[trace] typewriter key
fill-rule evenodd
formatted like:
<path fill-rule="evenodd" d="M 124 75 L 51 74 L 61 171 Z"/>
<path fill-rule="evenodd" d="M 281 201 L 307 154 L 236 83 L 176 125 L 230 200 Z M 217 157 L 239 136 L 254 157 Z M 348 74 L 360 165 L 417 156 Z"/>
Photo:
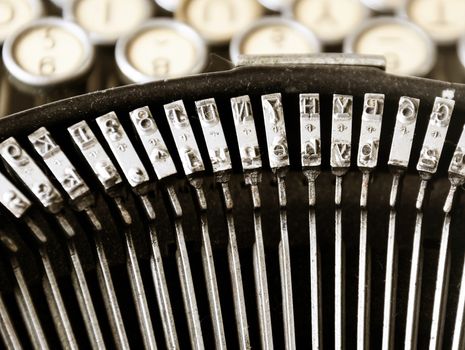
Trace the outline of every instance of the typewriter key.
<path fill-rule="evenodd" d="M 312 30 L 324 44 L 329 45 L 340 44 L 347 35 L 348 35 L 369 16 L 369 12 L 367 8 L 357 0 L 297 0 L 292 8 L 292 14 L 295 19 Z"/>
<path fill-rule="evenodd" d="M 419 173 L 420 183 L 416 203 L 417 210 L 412 249 L 409 283 L 408 301 L 405 330 L 404 348 L 412 349 L 417 348 L 418 327 L 419 319 L 419 309 L 421 294 L 422 277 L 423 255 L 423 210 L 425 206 L 428 183 L 437 171 L 447 134 L 455 104 L 454 100 L 443 97 L 437 97 L 434 104 L 416 168 Z M 445 227 L 448 231 L 448 224 L 446 220 Z"/>
<path fill-rule="evenodd" d="M 43 8 L 40 0 L 5 0 L 0 2 L 0 43 L 2 43 L 8 36 L 27 23 L 38 18 L 42 15 Z"/>
<path fill-rule="evenodd" d="M 226 219 L 229 237 L 228 248 L 228 260 L 231 277 L 231 285 L 233 289 L 234 306 L 240 349 L 246 349 L 250 348 L 250 340 L 242 275 L 239 251 L 236 235 L 235 222 L 233 211 L 233 199 L 229 184 L 232 171 L 232 164 L 229 150 L 224 133 L 215 99 L 211 98 L 195 102 L 198 116 L 200 120 L 204 138 L 210 151 L 208 153 L 216 181 L 221 186 L 222 198 L 226 214 Z"/>
<path fill-rule="evenodd" d="M 152 16 L 154 11 L 154 5 L 148 0 L 133 0 L 129 1 L 125 0 L 76 0 L 66 3 L 63 9 L 64 17 L 69 20 L 74 21 L 87 31 L 93 43 L 100 45 L 113 45 L 119 37 L 130 32 Z"/>
<path fill-rule="evenodd" d="M 253 55 L 270 54 L 274 55 L 285 54 L 301 54 L 318 53 L 321 49 L 320 43 L 316 36 L 308 29 L 302 25 L 294 21 L 288 19 L 277 17 L 267 17 L 258 21 L 253 24 L 243 32 L 233 38 L 230 45 L 230 57 L 233 62 L 237 63 L 240 55 Z"/>
<path fill-rule="evenodd" d="M 175 13 L 175 18 L 187 23 L 196 29 L 204 38 L 208 43 L 216 45 L 221 44 L 225 44 L 237 33 L 243 30 L 263 15 L 263 8 L 254 0 L 183 0 Z"/>
<path fill-rule="evenodd" d="M 465 133 L 462 129 L 462 133 L 449 166 L 449 176 L 450 186 L 448 195 L 443 208 L 444 215 L 442 233 L 437 266 L 435 291 L 430 335 L 430 349 L 440 349 L 443 341 L 443 331 L 446 314 L 446 301 L 449 286 L 450 264 L 450 238 L 451 212 L 453 205 L 455 194 L 458 188 L 463 186 L 465 182 L 464 152 L 465 140 Z"/>
<path fill-rule="evenodd" d="M 391 13 L 396 12 L 401 8 L 404 3 L 404 0 L 361 0 L 366 6 L 375 11 L 383 13 Z"/>
<path fill-rule="evenodd" d="M 160 7 L 167 11 L 171 12 L 175 12 L 179 5 L 180 1 L 181 0 L 155 0 L 156 4 Z"/>
<path fill-rule="evenodd" d="M 0 2 L 0 45 L 3 44 L 4 40 L 22 26 L 40 17 L 43 13 L 43 9 L 41 1 L 35 0 L 6 0 Z M 0 67 L 0 117 L 9 114 L 11 89 L 2 67 Z"/>
<path fill-rule="evenodd" d="M 351 163 L 352 137 L 353 96 L 333 94 L 332 118 L 331 141 L 330 163 L 333 175 L 336 177 L 335 188 L 335 226 L 334 267 L 335 271 L 334 294 L 334 336 L 335 348 L 345 348 L 345 263 L 345 247 L 342 226 L 342 193 L 343 177 L 349 170 Z"/>
<path fill-rule="evenodd" d="M 49 17 L 34 21 L 7 39 L 2 52 L 5 67 L 15 80 L 27 88 L 49 88 L 64 83 L 68 83 L 82 77 L 89 71 L 94 59 L 94 50 L 85 32 L 78 26 L 62 19 Z"/>
<path fill-rule="evenodd" d="M 431 71 L 436 61 L 436 49 L 434 44 L 428 35 L 420 28 L 412 23 L 402 19 L 387 17 L 379 17 L 365 22 L 349 37 L 344 41 L 344 51 L 360 54 L 378 54 L 386 56 L 387 63 L 386 70 L 390 73 L 402 75 L 406 75 L 425 76 Z"/>
<path fill-rule="evenodd" d="M 465 31 L 465 23 L 463 20 L 463 15 L 465 12 L 465 2 L 461 0 L 409 0 L 403 11 L 412 21 L 424 29 L 432 37 L 434 41 L 440 45 L 453 45 Z"/>
<path fill-rule="evenodd" d="M 142 82 L 188 75 L 201 72 L 207 63 L 207 48 L 205 42 L 197 32 L 185 24 L 169 19 L 155 19 L 146 23 L 131 34 L 118 40 L 115 51 L 117 65 L 125 80 L 132 82 Z"/>
<path fill-rule="evenodd" d="M 208 298 L 210 305 L 210 312 L 213 323 L 213 330 L 216 348 L 221 349 L 226 349 L 226 341 L 222 315 L 218 284 L 210 235 L 211 226 L 208 222 L 207 210 L 208 210 L 203 181 L 201 175 L 204 170 L 204 164 L 190 123 L 183 102 L 180 100 L 164 106 L 173 136 L 178 149 L 185 173 L 195 193 L 196 201 L 200 212 L 199 215 L 200 227 L 202 234 L 202 244 L 203 264 L 205 275 Z M 199 116 L 205 123 L 205 120 L 213 124 L 219 121 L 214 113 L 208 113 L 207 109 L 213 110 L 205 104 L 202 108 Z M 229 162 L 227 161 L 222 163 L 219 167 L 225 170 L 230 167 Z M 222 146 L 224 150 L 225 140 Z M 221 142 L 216 145 L 221 146 Z"/>
<path fill-rule="evenodd" d="M 357 327 L 357 345 L 359 349 L 368 349 L 370 343 L 369 334 L 370 320 L 371 274 L 370 270 L 371 262 L 369 238 L 368 225 L 368 196 L 370 179 L 370 175 L 377 165 L 384 108 L 384 100 L 385 96 L 382 94 L 365 94 L 361 126 L 357 159 L 357 164 L 362 174 L 362 181 L 360 199 L 360 219 L 359 242 L 358 286 Z"/>
<path fill-rule="evenodd" d="M 275 176 L 278 187 L 278 198 L 280 210 L 279 214 L 280 222 L 281 240 L 279 246 L 279 256 L 282 297 L 282 304 L 285 349 L 294 349 L 296 346 L 295 331 L 294 310 L 291 264 L 291 253 L 289 239 L 287 205 L 286 174 L 290 165 L 283 106 L 282 101 L 282 96 L 279 92 L 274 94 L 264 95 L 261 96 L 267 144 L 269 164 Z"/>
<path fill-rule="evenodd" d="M 389 204 L 390 208 L 389 218 L 388 239 L 386 253 L 385 283 L 384 294 L 383 323 L 382 349 L 391 349 L 394 347 L 395 335 L 394 331 L 396 318 L 395 302 L 397 295 L 397 273 L 398 259 L 397 254 L 398 250 L 396 234 L 400 231 L 397 227 L 397 212 L 399 204 L 399 197 L 401 193 L 402 179 L 408 167 L 411 154 L 420 100 L 404 96 L 400 98 L 396 119 L 388 164 L 392 173 L 392 181 Z"/>
<path fill-rule="evenodd" d="M 238 144 L 242 167 L 244 172 L 244 181 L 250 188 L 253 206 L 254 208 L 253 213 L 255 240 L 253 248 L 253 256 L 254 276 L 256 287 L 255 291 L 258 309 L 258 318 L 260 333 L 261 348 L 270 349 L 274 348 L 272 342 L 273 338 L 268 280 L 268 276 L 266 264 L 266 257 L 263 228 L 262 224 L 260 186 L 262 176 L 261 174 L 262 162 L 250 97 L 246 95 L 243 96 L 237 97 L 231 99 L 231 106 Z"/>

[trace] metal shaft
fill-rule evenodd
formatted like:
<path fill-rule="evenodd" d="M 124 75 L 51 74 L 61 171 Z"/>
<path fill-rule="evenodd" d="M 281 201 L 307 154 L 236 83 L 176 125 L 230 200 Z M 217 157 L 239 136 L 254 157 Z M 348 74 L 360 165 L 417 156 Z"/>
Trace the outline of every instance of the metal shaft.
<path fill-rule="evenodd" d="M 214 336 L 215 338 L 215 345 L 217 349 L 226 349 L 226 341 L 224 329 L 218 286 L 214 262 L 213 250 L 211 245 L 210 236 L 206 211 L 207 207 L 206 199 L 202 184 L 202 182 L 198 179 L 192 179 L 191 183 L 195 191 L 200 212 L 200 222 L 202 237 L 202 245 L 201 250 L 203 267 L 206 280 L 207 293 L 210 307 L 210 314 L 212 319 Z"/>
<path fill-rule="evenodd" d="M 15 288 L 15 295 L 21 314 L 26 326 L 32 345 L 36 349 L 49 349 L 49 347 L 36 310 L 21 268 L 16 258 L 12 256 L 11 263 L 17 284 L 17 288 Z"/>
<path fill-rule="evenodd" d="M 460 288 L 457 307 L 457 312 L 455 320 L 454 330 L 453 334 L 452 347 L 453 350 L 462 350 L 465 346 L 465 258 L 464 260 Z"/>
<path fill-rule="evenodd" d="M 443 330 L 446 313 L 447 296 L 449 283 L 450 262 L 449 245 L 449 238 L 451 217 L 449 213 L 446 213 L 444 218 L 440 248 L 439 252 L 438 267 L 437 272 L 433 308 L 429 347 L 431 350 L 436 349 L 441 349 L 443 341 Z"/>
<path fill-rule="evenodd" d="M 371 282 L 370 269 L 370 250 L 368 240 L 368 218 L 367 201 L 369 181 L 370 176 L 369 172 L 363 172 L 360 206 L 361 210 L 360 215 L 360 230 L 358 280 L 358 288 L 357 333 L 357 348 L 360 350 L 369 348 L 369 336 L 370 314 L 370 286 Z"/>
<path fill-rule="evenodd" d="M 184 303 L 186 310 L 192 349 L 204 349 L 204 344 L 198 310 L 191 270 L 184 234 L 181 222 L 176 220 L 175 225 L 177 242 L 178 248 L 176 254 L 177 261 Z"/>
<path fill-rule="evenodd" d="M 261 204 L 258 185 L 252 183 L 251 186 L 252 199 L 254 207 L 253 216 L 254 220 L 255 242 L 253 246 L 253 256 L 254 274 L 256 289 L 256 295 L 258 310 L 259 324 L 262 349 L 273 349 L 273 340 L 271 319 L 270 302 L 268 288 L 268 283 L 266 265 L 266 260 L 264 243 L 260 210 Z"/>
<path fill-rule="evenodd" d="M 319 249 L 318 244 L 315 209 L 310 207 L 309 212 L 310 244 L 310 264 L 311 308 L 312 339 L 312 345 L 314 349 L 321 349 L 323 345 L 322 340 L 322 313 L 321 286 L 320 263 Z"/>
<path fill-rule="evenodd" d="M 176 192 L 173 187 L 169 186 L 167 188 L 173 210 L 176 216 L 175 223 L 176 238 L 177 248 L 176 257 L 180 280 L 182 290 L 183 300 L 186 311 L 191 345 L 193 349 L 204 349 L 204 344 L 199 315 L 192 275 L 186 243 L 181 221 L 182 212 Z"/>
<path fill-rule="evenodd" d="M 131 288 L 140 326 L 145 348 L 148 349 L 156 349 L 157 347 L 155 336 L 145 291 L 134 245 L 131 233 L 126 231 L 125 235 L 126 239 L 127 263 L 127 268 L 130 279 Z"/>
<path fill-rule="evenodd" d="M 413 242 L 409 282 L 408 303 L 407 307 L 406 330 L 404 344 L 404 349 L 416 349 L 417 345 L 418 319 L 419 315 L 419 306 L 420 300 L 422 279 L 423 259 L 422 232 L 423 212 L 422 212 L 428 180 L 422 179 L 420 185 L 416 203 L 417 214 L 416 218 Z"/>
<path fill-rule="evenodd" d="M 217 349 L 226 349 L 226 342 L 224 329 L 217 281 L 214 263 L 213 251 L 211 245 L 209 233 L 207 217 L 205 213 L 202 213 L 200 218 L 201 222 L 202 240 L 202 259 L 204 271 L 206 278 L 207 291 L 210 307 L 210 313 L 212 318 L 214 335 L 215 337 L 215 345 Z"/>
<path fill-rule="evenodd" d="M 342 193 L 342 176 L 336 176 L 335 201 L 336 206 L 335 213 L 335 349 L 345 349 L 345 270 L 345 250 L 342 232 L 342 210 L 340 206 Z"/>
<path fill-rule="evenodd" d="M 178 349 L 179 345 L 170 298 L 167 284 L 164 270 L 162 257 L 158 241 L 157 234 L 153 225 L 150 225 L 150 234 L 152 254 L 150 260 L 150 264 L 159 308 L 165 337 L 166 347 L 169 349 Z"/>
<path fill-rule="evenodd" d="M 71 277 L 72 282 L 77 298 L 86 329 L 92 349 L 105 349 L 103 338 L 90 292 L 84 272 L 74 241 L 71 238 L 67 243 L 72 268 Z"/>
<path fill-rule="evenodd" d="M 15 329 L 10 317 L 2 295 L 0 293 L 0 334 L 3 340 L 5 346 L 9 349 L 19 350 L 23 348 L 22 347 Z"/>
<path fill-rule="evenodd" d="M 385 283 L 384 300 L 383 315 L 383 325 L 382 348 L 384 350 L 390 350 L 394 348 L 395 311 L 397 290 L 397 279 L 398 253 L 396 239 L 396 217 L 397 199 L 399 190 L 400 174 L 395 173 L 393 176 L 390 198 L 390 208 L 387 249 Z"/>
<path fill-rule="evenodd" d="M 113 283 L 108 263 L 108 261 L 100 235 L 97 233 L 94 237 L 96 248 L 98 264 L 97 267 L 97 277 L 102 293 L 103 298 L 113 335 L 116 347 L 119 349 L 129 349 L 129 345 L 122 317 Z"/>
<path fill-rule="evenodd" d="M 321 284 L 321 275 L 320 271 L 321 265 L 316 222 L 316 214 L 315 210 L 316 200 L 316 179 L 319 174 L 319 170 L 307 170 L 303 172 L 307 179 L 308 191 L 309 236 L 310 252 L 310 285 L 311 307 L 311 323 L 312 345 L 312 349 L 320 349 L 323 347 L 322 336 L 322 315 Z"/>
<path fill-rule="evenodd" d="M 235 220 L 232 212 L 233 204 L 228 182 L 222 182 L 221 185 L 226 211 L 226 218 L 229 238 L 228 245 L 228 261 L 231 278 L 231 282 L 233 290 L 234 309 L 239 341 L 239 348 L 242 350 L 251 349 L 248 327 L 248 323 L 244 292 L 240 259 L 235 228 Z"/>
<path fill-rule="evenodd" d="M 54 323 L 62 346 L 67 349 L 78 349 L 78 346 L 68 315 L 58 284 L 50 259 L 45 247 L 41 247 L 39 250 L 41 257 L 45 273 L 42 280 L 45 295 L 47 299 Z"/>
<path fill-rule="evenodd" d="M 284 333 L 285 339 L 285 349 L 296 349 L 295 338 L 294 308 L 293 303 L 292 278 L 290 251 L 286 209 L 287 203 L 286 197 L 285 178 L 280 176 L 277 177 L 280 209 L 280 222 L 281 240 L 279 244 L 279 256 L 281 279 L 281 286 L 283 302 Z"/>

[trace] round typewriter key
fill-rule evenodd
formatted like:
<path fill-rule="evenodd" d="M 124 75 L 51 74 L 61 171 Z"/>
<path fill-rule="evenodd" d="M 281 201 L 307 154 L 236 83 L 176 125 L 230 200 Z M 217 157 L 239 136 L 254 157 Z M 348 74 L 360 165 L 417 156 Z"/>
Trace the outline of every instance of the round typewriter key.
<path fill-rule="evenodd" d="M 321 45 L 314 33 L 304 26 L 295 21 L 279 17 L 265 17 L 252 25 L 243 32 L 233 38 L 230 45 L 230 58 L 236 64 L 240 55 L 271 55 L 294 54 L 302 54 L 317 53 L 321 51 Z"/>
<path fill-rule="evenodd" d="M 201 72 L 207 63 L 207 48 L 205 42 L 195 30 L 183 23 L 169 19 L 154 19 L 144 24 L 133 33 L 118 40 L 116 47 L 116 61 L 120 71 L 129 82 L 144 82 L 187 75 Z"/>
<path fill-rule="evenodd" d="M 329 45 L 340 44 L 344 39 L 348 35 L 367 18 L 369 17 L 370 11 L 358 0 L 297 0 L 292 8 L 292 14 L 295 19 L 309 28 L 315 33 L 324 44 Z"/>
<path fill-rule="evenodd" d="M 380 17 L 367 21 L 362 25 L 349 37 L 344 41 L 344 51 L 360 54 L 372 54 L 385 55 L 387 62 L 386 69 L 388 73 L 403 75 L 407 75 L 424 76 L 431 71 L 436 61 L 436 48 L 430 37 L 421 28 L 410 22 L 398 18 L 386 17 Z"/>
<path fill-rule="evenodd" d="M 40 0 L 0 0 L 0 44 L 11 34 L 24 25 L 42 16 L 43 8 Z"/>
<path fill-rule="evenodd" d="M 263 6 L 273 11 L 281 11 L 285 10 L 291 6 L 295 1 L 296 0 L 258 0 Z"/>
<path fill-rule="evenodd" d="M 64 17 L 77 23 L 88 32 L 91 39 L 95 44 L 102 45 L 113 45 L 119 37 L 128 33 L 134 30 L 153 15 L 154 7 L 152 1 L 148 0 L 75 0 L 65 4 L 64 9 Z"/>
<path fill-rule="evenodd" d="M 465 11 L 465 1 L 461 0 L 411 0 L 406 3 L 404 10 L 407 16 L 415 23 L 421 27 L 430 34 L 434 41 L 441 45 L 450 45 L 455 43 L 465 31 L 465 23 L 464 19 Z"/>
<path fill-rule="evenodd" d="M 255 0 L 183 0 L 175 13 L 176 19 L 183 21 L 190 25 L 198 31 L 209 44 L 225 44 L 237 33 L 243 30 L 263 15 L 263 7 Z"/>
<path fill-rule="evenodd" d="M 73 23 L 57 18 L 50 17 L 36 20 L 9 37 L 5 42 L 2 53 L 5 67 L 14 79 L 28 87 L 51 87 L 58 84 L 71 82 L 88 72 L 93 62 L 94 50 L 86 34 L 80 27 Z"/>
<path fill-rule="evenodd" d="M 389 13 L 397 12 L 401 9 L 405 2 L 405 0 L 362 0 L 362 1 L 366 6 L 375 11 L 384 13 L 391 12 Z"/>
<path fill-rule="evenodd" d="M 179 5 L 180 1 L 181 0 L 155 0 L 155 1 L 159 7 L 160 6 L 163 9 L 170 12 L 175 12 Z"/>

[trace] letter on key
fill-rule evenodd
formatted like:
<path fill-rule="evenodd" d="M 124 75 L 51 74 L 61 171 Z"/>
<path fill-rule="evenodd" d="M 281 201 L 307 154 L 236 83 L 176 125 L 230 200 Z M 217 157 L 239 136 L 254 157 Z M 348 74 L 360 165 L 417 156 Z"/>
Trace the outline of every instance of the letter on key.
<path fill-rule="evenodd" d="M 378 158 L 378 153 L 381 133 L 382 119 L 384 108 L 384 94 L 365 94 L 362 118 L 362 123 L 359 142 L 358 156 L 357 165 L 361 168 L 365 168 L 372 169 L 376 167 Z"/>
<path fill-rule="evenodd" d="M 164 107 L 167 118 L 182 162 L 185 174 L 188 175 L 204 170 L 204 166 L 196 140 L 188 118 L 187 112 L 185 108 L 184 104 L 181 100 L 165 105 Z"/>
<path fill-rule="evenodd" d="M 289 160 L 288 145 L 286 136 L 285 123 L 282 103 L 281 94 L 279 93 L 262 96 L 262 103 L 265 126 L 268 152 L 270 164 L 270 168 L 274 169 L 289 166 Z"/>
<path fill-rule="evenodd" d="M 72 200 L 74 200 L 82 196 L 87 195 L 90 191 L 86 184 L 79 175 L 74 167 L 59 146 L 55 143 L 47 129 L 43 127 L 28 136 L 30 141 L 38 153 L 44 160 L 47 166 L 62 186 Z"/>
<path fill-rule="evenodd" d="M 399 103 L 396 119 L 389 160 L 388 164 L 394 167 L 403 168 L 407 168 L 409 162 L 416 124 L 420 100 L 409 97 L 401 97 Z"/>
<path fill-rule="evenodd" d="M 208 149 L 209 156 L 212 164 L 213 170 L 215 173 L 219 172 L 232 170 L 232 166 L 228 148 L 221 123 L 215 99 L 211 98 L 195 102 L 200 120 L 204 136 Z"/>
<path fill-rule="evenodd" d="M 145 168 L 131 142 L 131 141 L 123 128 L 118 118 L 114 112 L 111 112 L 96 119 L 97 123 L 101 130 L 110 148 L 122 170 L 127 180 L 132 187 L 136 187 L 149 181 L 149 177 Z"/>
<path fill-rule="evenodd" d="M 353 97 L 345 95 L 334 95 L 333 98 L 332 125 L 331 148 L 331 156 L 330 163 L 332 168 L 346 168 L 350 167 L 351 153 L 352 124 L 353 102 Z"/>
<path fill-rule="evenodd" d="M 301 164 L 303 168 L 313 167 L 317 167 L 321 165 L 321 144 L 320 121 L 320 111 L 319 94 L 300 94 L 300 124 L 301 146 Z"/>
<path fill-rule="evenodd" d="M 11 137 L 0 144 L 0 152 L 2 156 L 12 169 L 18 176 L 21 180 L 31 191 L 35 195 L 42 205 L 53 213 L 55 213 L 62 209 L 63 200 L 60 194 L 49 180 L 48 178 L 29 155 L 24 151 L 14 138 Z"/>
<path fill-rule="evenodd" d="M 261 168 L 262 164 L 254 120 L 250 98 L 247 96 L 236 97 L 231 99 L 231 104 L 233 116 L 239 147 L 242 166 L 245 171 Z"/>
<path fill-rule="evenodd" d="M 68 130 L 74 142 L 78 147 L 95 174 L 98 178 L 105 190 L 106 190 L 122 182 L 120 175 L 105 151 L 86 122 L 82 121 L 68 128 Z"/>
<path fill-rule="evenodd" d="M 437 97 L 434 102 L 433 111 L 431 114 L 427 130 L 417 166 L 417 171 L 433 174 L 436 172 L 443 148 L 455 103 L 453 100 L 444 98 Z"/>
<path fill-rule="evenodd" d="M 164 141 L 160 131 L 148 107 L 143 107 L 130 112 L 130 117 L 133 123 L 141 141 L 152 164 L 159 180 L 163 179 L 172 175 L 176 174 L 177 170 Z"/>

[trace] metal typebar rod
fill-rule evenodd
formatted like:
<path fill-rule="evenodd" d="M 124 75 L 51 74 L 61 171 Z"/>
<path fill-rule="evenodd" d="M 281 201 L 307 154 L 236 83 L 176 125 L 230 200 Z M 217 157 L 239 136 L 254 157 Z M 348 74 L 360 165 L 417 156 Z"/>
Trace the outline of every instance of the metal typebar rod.
<path fill-rule="evenodd" d="M 11 263 L 15 278 L 16 278 L 17 286 L 15 289 L 15 295 L 19 308 L 27 329 L 32 344 L 35 349 L 49 349 L 47 341 L 35 307 L 25 280 L 22 270 L 15 256 L 11 258 Z"/>

